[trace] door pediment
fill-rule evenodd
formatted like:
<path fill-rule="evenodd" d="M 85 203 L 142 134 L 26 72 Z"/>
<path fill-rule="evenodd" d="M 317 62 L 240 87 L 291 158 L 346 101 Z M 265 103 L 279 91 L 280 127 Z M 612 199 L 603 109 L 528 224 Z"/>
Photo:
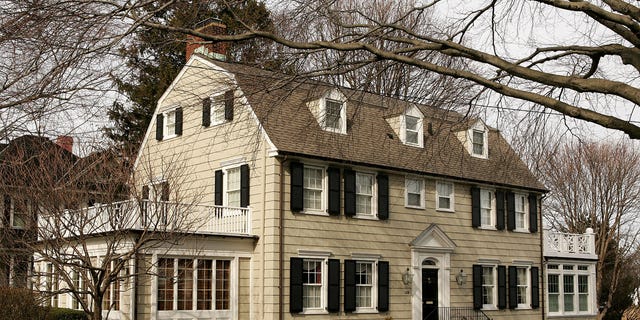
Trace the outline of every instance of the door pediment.
<path fill-rule="evenodd" d="M 436 224 L 432 224 L 413 240 L 409 244 L 412 250 L 421 251 L 452 252 L 455 250 L 456 246 L 455 242 L 448 237 L 444 231 Z"/>

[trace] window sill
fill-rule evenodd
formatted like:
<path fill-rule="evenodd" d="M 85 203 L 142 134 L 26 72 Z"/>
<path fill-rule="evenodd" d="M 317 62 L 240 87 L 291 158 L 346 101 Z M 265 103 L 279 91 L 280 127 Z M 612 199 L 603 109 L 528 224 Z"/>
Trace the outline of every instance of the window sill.
<path fill-rule="evenodd" d="M 511 232 L 520 233 L 531 233 L 528 229 L 524 228 L 526 229 L 515 229 Z"/>
<path fill-rule="evenodd" d="M 356 214 L 356 215 L 352 217 L 356 219 L 371 220 L 379 220 L 375 214 L 368 215 L 362 214 Z"/>
<path fill-rule="evenodd" d="M 322 315 L 329 314 L 329 312 L 325 309 L 306 309 L 308 310 L 304 310 L 298 314 L 307 315 Z"/>
<path fill-rule="evenodd" d="M 498 229 L 494 226 L 484 225 L 482 225 L 478 227 L 478 229 L 485 230 L 490 230 L 497 231 Z"/>
<path fill-rule="evenodd" d="M 471 153 L 471 156 L 477 158 L 484 159 L 488 159 L 488 156 L 483 154 L 482 155 L 478 154 Z"/>
<path fill-rule="evenodd" d="M 414 209 L 424 210 L 426 208 L 423 206 L 416 206 L 405 204 L 406 209 L 407 208 Z"/>
<path fill-rule="evenodd" d="M 323 216 L 329 216 L 329 213 L 328 213 L 324 211 L 316 211 L 308 210 L 304 210 L 299 213 L 308 215 Z"/>
<path fill-rule="evenodd" d="M 373 308 L 362 308 L 358 309 L 358 308 L 352 313 L 357 314 L 375 314 L 379 313 L 377 309 Z"/>
<path fill-rule="evenodd" d="M 500 310 L 494 305 L 483 305 L 483 308 L 482 306 L 481 310 L 486 311 L 493 311 Z"/>
<path fill-rule="evenodd" d="M 423 148 L 423 144 L 417 143 L 403 142 L 403 144 L 411 147 L 422 148 Z"/>
<path fill-rule="evenodd" d="M 172 139 L 177 137 L 179 136 L 174 134 L 172 135 L 163 136 L 162 142 L 163 141 L 164 141 Z"/>
<path fill-rule="evenodd" d="M 453 209 L 440 208 L 436 208 L 437 213 L 438 212 L 442 212 L 455 213 L 455 210 Z"/>

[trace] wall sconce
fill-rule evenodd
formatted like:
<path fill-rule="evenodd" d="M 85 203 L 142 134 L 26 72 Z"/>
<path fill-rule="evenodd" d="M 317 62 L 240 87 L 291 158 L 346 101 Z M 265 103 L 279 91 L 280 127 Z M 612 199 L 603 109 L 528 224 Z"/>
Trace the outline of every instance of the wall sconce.
<path fill-rule="evenodd" d="M 405 286 L 405 289 L 407 289 L 406 293 L 409 293 L 409 291 L 411 287 L 413 278 L 413 274 L 412 274 L 410 269 L 408 267 L 405 272 L 402 275 L 402 281 Z"/>
<path fill-rule="evenodd" d="M 466 284 L 467 279 L 467 275 L 462 268 L 458 274 L 457 274 L 455 278 L 458 285 L 462 287 L 463 286 Z"/>

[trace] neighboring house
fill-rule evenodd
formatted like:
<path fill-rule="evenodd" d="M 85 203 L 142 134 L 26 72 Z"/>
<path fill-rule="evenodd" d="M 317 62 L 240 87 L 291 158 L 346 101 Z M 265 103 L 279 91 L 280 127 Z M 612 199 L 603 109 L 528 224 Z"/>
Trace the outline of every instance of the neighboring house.
<path fill-rule="evenodd" d="M 595 235 L 592 229 L 588 228 L 585 234 L 572 234 L 555 232 L 544 230 L 545 279 L 546 309 L 549 318 L 576 319 L 595 319 L 598 312 L 596 285 L 596 265 L 599 257 L 595 254 Z"/>
<path fill-rule="evenodd" d="M 498 132 L 479 119 L 467 119 L 457 113 L 310 80 L 301 80 L 241 65 L 219 62 L 196 52 L 161 98 L 134 166 L 134 175 L 145 180 L 136 185 L 138 197 L 128 214 L 132 222 L 126 226 L 134 237 L 159 224 L 182 235 L 179 241 L 168 241 L 140 251 L 128 262 L 129 281 L 119 283 L 108 295 L 114 303 L 107 316 L 117 319 L 539 319 L 545 317 L 544 265 L 540 216 L 540 199 L 545 190 Z M 100 237 L 110 234 L 104 229 L 86 246 L 98 261 L 107 248 Z M 78 307 L 67 295 L 55 301 L 61 306 Z M 127 202 L 114 205 L 120 211 Z"/>
<path fill-rule="evenodd" d="M 0 286 L 26 287 L 28 273 L 30 269 L 32 253 L 26 246 L 35 239 L 35 225 L 37 210 L 35 199 L 45 183 L 57 181 L 64 176 L 77 160 L 76 156 L 71 152 L 72 142 L 69 137 L 59 137 L 56 144 L 47 138 L 29 135 L 25 135 L 12 140 L 7 144 L 0 145 L 0 211 L 2 215 L 0 223 Z"/>

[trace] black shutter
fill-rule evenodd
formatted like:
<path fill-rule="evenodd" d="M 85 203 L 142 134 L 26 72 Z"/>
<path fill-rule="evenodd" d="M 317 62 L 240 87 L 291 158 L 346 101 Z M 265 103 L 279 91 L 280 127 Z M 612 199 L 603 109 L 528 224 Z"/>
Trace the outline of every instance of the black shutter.
<path fill-rule="evenodd" d="M 159 113 L 161 114 L 157 114 L 156 120 L 156 140 L 161 141 L 162 141 L 163 137 L 163 114 Z"/>
<path fill-rule="evenodd" d="M 533 194 L 530 194 L 528 198 L 529 202 L 529 231 L 535 234 L 538 230 L 538 214 L 537 203 L 538 203 L 537 199 L 537 195 L 532 193 Z"/>
<path fill-rule="evenodd" d="M 169 185 L 168 181 L 163 181 L 161 185 L 161 201 L 169 201 L 170 193 Z"/>
<path fill-rule="evenodd" d="M 148 185 L 144 185 L 142 188 L 142 199 L 144 200 L 148 200 L 149 198 L 150 193 L 149 190 L 150 190 Z"/>
<path fill-rule="evenodd" d="M 339 312 L 340 302 L 340 260 L 336 259 L 329 259 L 328 270 L 328 303 L 327 310 L 330 312 Z"/>
<path fill-rule="evenodd" d="M 504 191 L 500 190 L 499 190 L 497 191 L 496 192 L 496 228 L 499 230 L 504 230 L 505 226 L 505 195 Z"/>
<path fill-rule="evenodd" d="M 383 174 L 377 174 L 378 196 L 378 218 L 381 220 L 387 220 L 389 217 L 389 187 L 388 176 Z"/>
<path fill-rule="evenodd" d="M 506 267 L 504 266 L 499 266 L 497 267 L 498 275 L 498 300 L 497 307 L 500 309 L 505 309 L 507 305 L 507 300 Z"/>
<path fill-rule="evenodd" d="M 356 298 L 355 300 L 356 292 L 356 260 L 345 260 L 344 263 L 344 312 L 352 312 L 356 310 Z"/>
<path fill-rule="evenodd" d="M 298 212 L 303 211 L 303 164 L 298 162 L 290 162 L 290 174 L 291 178 L 290 187 L 290 207 L 291 211 Z"/>
<path fill-rule="evenodd" d="M 175 109 L 175 122 L 176 120 L 175 127 L 175 134 L 178 135 L 182 135 L 183 129 L 183 111 L 182 107 L 179 107 Z"/>
<path fill-rule="evenodd" d="M 214 204 L 219 206 L 223 205 L 223 174 L 222 170 L 216 170 L 215 172 L 214 199 Z"/>
<path fill-rule="evenodd" d="M 354 216 L 356 212 L 356 196 L 355 192 L 356 184 L 355 171 L 347 169 L 344 172 L 344 211 L 346 216 Z"/>
<path fill-rule="evenodd" d="M 509 309 L 513 309 L 517 308 L 518 304 L 517 299 L 517 268 L 514 266 L 509 266 L 508 269 L 508 288 L 509 304 L 508 302 Z"/>
<path fill-rule="evenodd" d="M 506 192 L 507 208 L 507 229 L 511 231 L 516 229 L 515 228 L 515 194 L 512 192 Z"/>
<path fill-rule="evenodd" d="M 481 221 L 480 220 L 480 189 L 476 187 L 471 187 L 472 207 L 472 227 L 476 228 L 480 226 Z"/>
<path fill-rule="evenodd" d="M 340 215 L 340 169 L 331 167 L 330 166 L 327 170 L 329 182 L 328 199 L 328 213 L 331 215 Z"/>
<path fill-rule="evenodd" d="M 240 192 L 241 190 L 240 199 L 240 206 L 244 208 L 248 207 L 249 205 L 250 184 L 249 183 L 250 178 L 249 171 L 249 164 L 244 164 L 240 166 Z"/>
<path fill-rule="evenodd" d="M 303 311 L 303 258 L 295 258 L 291 257 L 290 260 L 290 313 L 298 313 Z"/>
<path fill-rule="evenodd" d="M 539 271 L 538 267 L 531 267 L 531 305 L 532 308 L 535 309 L 539 308 Z"/>
<path fill-rule="evenodd" d="M 232 121 L 234 117 L 234 92 L 233 90 L 229 90 L 225 92 L 225 120 L 230 121 Z"/>
<path fill-rule="evenodd" d="M 378 264 L 378 306 L 377 308 L 379 312 L 385 312 L 389 310 L 389 262 L 385 261 L 379 261 Z"/>
<path fill-rule="evenodd" d="M 481 265 L 473 265 L 472 270 L 473 294 L 473 308 L 477 310 L 481 309 L 483 305 L 482 288 L 482 270 L 483 270 Z"/>
<path fill-rule="evenodd" d="M 202 112 L 202 126 L 207 127 L 209 127 L 211 123 L 211 99 L 212 98 L 208 97 L 204 99 L 203 99 L 202 103 L 203 107 Z"/>

